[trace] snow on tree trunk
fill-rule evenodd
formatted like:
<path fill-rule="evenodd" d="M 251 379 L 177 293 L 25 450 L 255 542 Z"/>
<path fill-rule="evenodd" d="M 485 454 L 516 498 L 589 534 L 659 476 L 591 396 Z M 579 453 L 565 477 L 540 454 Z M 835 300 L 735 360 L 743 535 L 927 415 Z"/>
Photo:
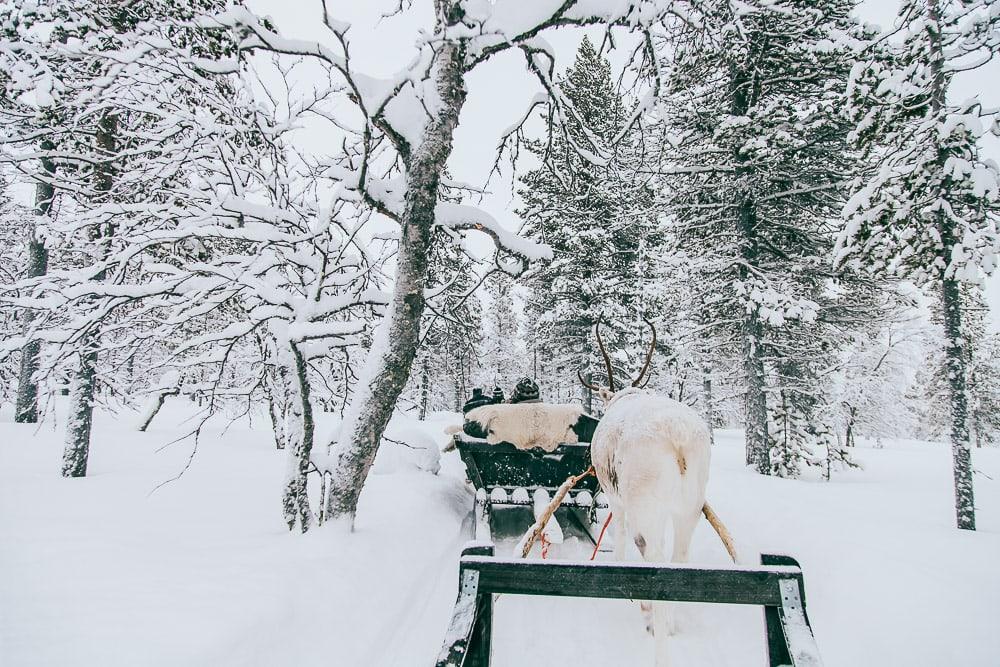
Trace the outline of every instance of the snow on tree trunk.
<path fill-rule="evenodd" d="M 288 409 L 290 403 L 286 388 L 288 384 L 288 370 L 285 365 L 279 364 L 274 371 L 274 375 L 268 372 L 264 383 L 265 391 L 275 444 L 277 449 L 285 449 L 288 441 L 287 422 Z M 276 374 L 278 381 L 273 381 Z"/>
<path fill-rule="evenodd" d="M 285 369 L 280 375 L 285 381 L 285 393 L 288 398 L 286 438 L 287 442 L 288 468 L 282 498 L 283 514 L 290 531 L 298 523 L 303 534 L 311 527 L 313 519 L 307 493 L 307 481 L 315 427 L 310 399 L 310 390 L 305 359 L 294 343 L 288 343 L 288 349 L 279 353 Z"/>
<path fill-rule="evenodd" d="M 711 369 L 708 365 L 703 368 L 703 392 L 704 412 L 705 420 L 709 428 L 710 444 L 715 445 L 714 436 L 718 421 L 716 415 L 712 384 Z"/>
<path fill-rule="evenodd" d="M 137 428 L 138 431 L 145 432 L 155 417 L 162 408 L 165 402 L 166 396 L 177 396 L 180 392 L 179 388 L 176 387 L 157 391 L 150 399 L 150 401 L 143 413 Z"/>
<path fill-rule="evenodd" d="M 429 388 L 428 384 L 429 380 L 429 374 L 428 361 L 425 359 L 422 365 L 421 378 L 421 387 L 420 406 L 419 419 L 422 421 L 426 419 L 428 406 L 429 394 Z"/>
<path fill-rule="evenodd" d="M 15 423 L 36 423 L 38 419 L 38 385 L 36 375 L 39 368 L 40 340 L 31 340 L 22 347 L 21 354 L 15 412 Z M 38 236 L 37 217 L 48 216 L 56 192 L 51 182 L 39 180 L 36 185 L 34 214 L 36 219 L 32 221 L 27 247 L 28 260 L 25 277 L 32 278 L 46 275 L 48 266 L 48 250 L 43 239 Z M 24 312 L 24 331 L 29 333 L 36 314 L 30 309 Z M 42 159 L 41 166 L 46 175 L 52 175 L 55 171 L 55 164 L 50 159 Z M 40 148 L 44 151 L 53 149 L 53 144 L 48 141 L 43 141 Z"/>
<path fill-rule="evenodd" d="M 285 431 L 285 410 L 284 405 L 279 403 L 272 390 L 268 390 L 266 396 L 268 403 L 268 410 L 270 419 L 272 426 L 272 430 L 276 448 L 282 450 L 286 448 L 287 438 Z"/>
<path fill-rule="evenodd" d="M 768 444 L 766 390 L 765 372 L 760 349 L 760 338 L 763 328 L 755 316 L 747 323 L 743 346 L 743 355 L 744 369 L 747 380 L 747 388 L 745 408 L 746 454 L 746 463 L 753 466 L 760 474 L 769 474 L 771 469 Z"/>
<path fill-rule="evenodd" d="M 968 418 L 967 368 L 962 323 L 961 294 L 959 282 L 945 273 L 941 288 L 946 350 L 946 364 L 950 398 L 951 436 L 956 517 L 958 529 L 975 530 L 975 520 Z M 931 90 L 931 106 L 934 113 L 939 114 L 944 106 L 947 94 L 944 73 L 944 56 L 940 33 L 941 15 L 938 0 L 927 0 L 928 17 L 932 26 L 929 32 L 932 57 L 930 67 L 932 77 Z M 950 262 L 957 243 L 961 242 L 951 218 L 938 209 L 936 215 L 942 247 L 942 254 L 946 261 Z M 939 150 L 938 160 L 941 173 L 947 169 L 948 151 Z"/>
<path fill-rule="evenodd" d="M 369 354 L 364 372 L 344 423 L 331 472 L 327 515 L 330 519 L 347 518 L 353 521 L 362 487 L 374 460 L 382 435 L 408 378 L 417 347 L 424 305 L 423 294 L 426 285 L 430 252 L 440 180 L 452 149 L 452 139 L 466 95 L 464 83 L 464 47 L 451 41 L 441 45 L 434 74 L 440 105 L 434 117 L 429 119 L 407 163 L 406 186 L 393 297 Z"/>
<path fill-rule="evenodd" d="M 98 357 L 99 332 L 96 328 L 85 333 L 80 344 L 80 357 L 71 394 L 62 472 L 64 477 L 78 477 L 86 475 L 89 453 Z M 117 116 L 107 112 L 99 120 L 95 137 L 95 144 L 107 159 L 96 166 L 96 182 L 95 189 L 100 199 L 106 197 L 112 192 L 114 173 L 110 160 L 115 156 L 116 146 Z M 92 231 L 92 241 L 98 242 L 97 249 L 98 260 L 106 255 L 113 229 L 109 228 L 106 232 L 99 229 Z M 101 282 L 105 278 L 102 270 L 93 279 Z"/>
<path fill-rule="evenodd" d="M 746 462 L 762 474 L 770 474 L 767 426 L 766 383 L 762 352 L 764 329 L 757 304 L 750 304 L 741 329 L 743 362 L 747 385 L 745 408 Z M 757 233 L 757 219 L 754 201 L 750 192 L 741 192 L 738 210 L 738 229 L 742 238 L 741 257 L 743 261 L 739 269 L 741 283 L 745 285 L 755 277 L 751 272 L 756 268 L 758 260 Z M 746 116 L 751 106 L 751 78 L 745 71 L 735 71 L 732 75 L 733 90 L 732 103 L 732 115 L 737 118 Z M 750 176 L 752 167 L 745 164 L 745 159 L 738 150 L 734 156 L 737 166 L 736 171 L 738 176 Z"/>
<path fill-rule="evenodd" d="M 98 359 L 95 336 L 89 333 L 81 345 L 82 349 L 75 375 L 70 400 L 65 446 L 63 458 L 62 475 L 66 477 L 83 477 L 87 473 L 96 379 L 96 367 Z"/>
<path fill-rule="evenodd" d="M 746 465 L 751 465 L 762 475 L 770 474 L 771 468 L 769 449 L 767 445 L 767 386 L 762 349 L 764 338 L 764 326 L 760 319 L 760 313 L 755 308 L 747 314 L 742 328 L 743 348 L 743 371 L 746 376 L 747 388 L 745 408 L 746 438 Z M 752 266 L 753 257 L 747 253 L 743 253 L 748 266 Z"/>
<path fill-rule="evenodd" d="M 946 345 L 947 372 L 950 397 L 951 435 L 956 517 L 959 529 L 975 530 L 975 520 L 968 409 L 967 374 L 965 349 L 962 330 L 962 318 L 959 283 L 953 279 L 945 279 L 942 286 L 942 299 Z"/>

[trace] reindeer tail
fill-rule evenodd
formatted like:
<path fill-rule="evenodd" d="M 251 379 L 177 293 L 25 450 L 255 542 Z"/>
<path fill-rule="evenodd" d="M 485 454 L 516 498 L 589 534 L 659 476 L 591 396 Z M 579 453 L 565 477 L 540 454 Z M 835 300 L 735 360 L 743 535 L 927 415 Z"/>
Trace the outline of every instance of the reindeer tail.
<path fill-rule="evenodd" d="M 732 537 L 727 529 L 713 509 L 705 502 L 702 509 L 703 514 L 719 536 L 734 563 L 738 562 L 738 558 Z"/>

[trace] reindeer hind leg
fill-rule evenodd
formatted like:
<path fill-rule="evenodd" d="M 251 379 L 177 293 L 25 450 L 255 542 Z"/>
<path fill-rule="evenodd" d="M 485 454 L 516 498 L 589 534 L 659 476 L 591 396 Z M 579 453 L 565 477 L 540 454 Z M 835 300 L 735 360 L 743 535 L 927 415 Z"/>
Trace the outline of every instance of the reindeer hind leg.
<path fill-rule="evenodd" d="M 701 510 L 693 514 L 684 514 L 674 515 L 673 520 L 673 525 L 674 537 L 672 551 L 671 561 L 677 563 L 687 563 L 689 556 L 689 550 L 694 531 L 701 516 Z"/>
<path fill-rule="evenodd" d="M 661 563 L 665 561 L 665 547 L 666 517 L 658 507 L 651 500 L 642 503 L 630 513 L 629 527 L 632 532 L 632 538 L 646 562 Z M 668 649 L 667 642 L 669 635 L 673 634 L 673 625 L 671 609 L 669 603 L 644 601 L 640 603 L 647 625 L 653 636 L 655 644 L 656 667 L 665 667 L 668 663 Z"/>

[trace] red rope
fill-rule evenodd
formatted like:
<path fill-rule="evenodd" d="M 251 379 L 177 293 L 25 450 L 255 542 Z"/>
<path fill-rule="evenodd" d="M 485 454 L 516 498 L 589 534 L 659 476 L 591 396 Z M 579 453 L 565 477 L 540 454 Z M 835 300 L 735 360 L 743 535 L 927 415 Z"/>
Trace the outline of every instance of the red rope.
<path fill-rule="evenodd" d="M 548 555 L 549 545 L 551 544 L 546 537 L 544 533 L 542 533 L 541 538 L 541 555 L 542 559 L 546 559 Z"/>
<path fill-rule="evenodd" d="M 591 561 L 594 560 L 598 552 L 599 548 L 609 524 L 610 524 L 613 514 L 609 512 L 609 514 L 600 532 L 599 536 L 592 554 L 590 558 Z"/>

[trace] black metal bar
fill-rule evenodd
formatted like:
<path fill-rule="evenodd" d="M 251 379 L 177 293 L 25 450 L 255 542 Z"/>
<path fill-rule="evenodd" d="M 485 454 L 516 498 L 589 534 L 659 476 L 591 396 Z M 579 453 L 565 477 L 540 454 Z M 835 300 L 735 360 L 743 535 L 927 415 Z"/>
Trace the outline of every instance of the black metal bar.
<path fill-rule="evenodd" d="M 790 664 L 794 667 L 821 667 L 822 663 L 816 643 L 810 625 L 805 617 L 804 608 L 800 595 L 800 586 L 801 580 L 786 579 L 779 582 L 782 598 L 782 603 L 778 610 L 779 618 L 786 643 L 787 650 L 790 657 Z"/>
<path fill-rule="evenodd" d="M 769 667 L 780 667 L 792 664 L 786 639 L 777 606 L 764 606 L 764 614 L 768 659 Z"/>
<path fill-rule="evenodd" d="M 468 649 L 468 655 L 464 667 L 489 667 L 491 659 L 491 648 L 494 595 L 479 593 L 477 601 L 477 610 L 476 619 Z"/>
<path fill-rule="evenodd" d="M 769 554 L 761 554 L 761 564 L 767 566 L 782 566 L 798 568 L 801 572 L 801 567 L 799 563 L 796 559 L 785 555 Z M 799 593 L 802 605 L 802 610 L 807 623 L 809 623 L 808 615 L 806 611 L 806 596 L 804 584 L 804 579 L 800 573 L 798 578 L 799 586 Z"/>
<path fill-rule="evenodd" d="M 796 568 L 780 567 L 710 569 L 690 566 L 661 566 L 637 563 L 633 564 L 502 559 L 469 556 L 462 558 L 462 568 L 474 568 L 480 572 L 479 587 L 482 592 L 514 594 L 678 601 L 780 606 L 781 598 L 778 583 L 782 578 L 794 578 L 799 572 Z"/>
<path fill-rule="evenodd" d="M 454 611 L 446 635 L 445 641 L 436 663 L 437 667 L 463 667 L 469 654 L 468 648 L 470 647 L 477 618 L 477 609 L 480 596 L 478 592 L 478 585 L 479 573 L 473 569 L 462 569 L 460 576 L 460 588 Z M 476 663 L 470 662 L 470 667 Z"/>
<path fill-rule="evenodd" d="M 791 665 L 792 661 L 789 651 L 788 644 L 779 612 L 778 606 L 765 606 L 763 610 L 764 616 L 769 666 L 776 667 Z M 788 556 L 761 554 L 761 561 L 764 566 L 774 565 L 798 567 L 798 562 Z"/>

